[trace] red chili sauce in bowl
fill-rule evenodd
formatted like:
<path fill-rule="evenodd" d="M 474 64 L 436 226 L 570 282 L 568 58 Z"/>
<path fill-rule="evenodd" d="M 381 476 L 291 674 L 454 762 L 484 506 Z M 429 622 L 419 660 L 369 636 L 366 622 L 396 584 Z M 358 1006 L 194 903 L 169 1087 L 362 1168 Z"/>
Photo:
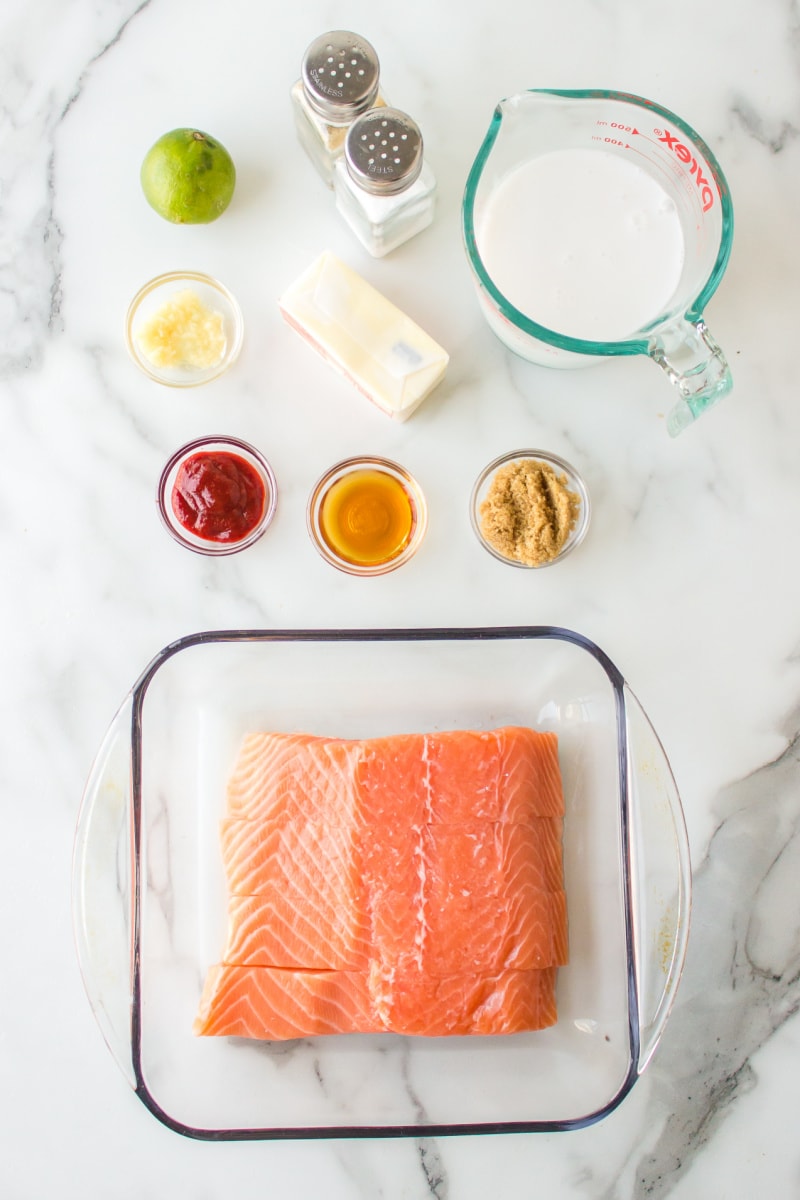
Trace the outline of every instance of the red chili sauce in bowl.
<path fill-rule="evenodd" d="M 157 494 L 160 513 L 169 533 L 182 545 L 199 553 L 214 555 L 230 554 L 247 547 L 257 540 L 269 525 L 275 512 L 277 496 L 275 478 L 269 463 L 255 448 L 236 438 L 216 436 L 199 439 L 184 446 L 173 455 L 162 472 Z"/>
<path fill-rule="evenodd" d="M 171 493 L 171 502 L 176 518 L 183 528 L 201 538 L 216 542 L 237 542 L 245 539 L 259 523 L 264 513 L 267 498 L 265 486 L 260 475 L 251 464 L 238 454 L 225 451 L 199 451 L 181 462 Z"/>

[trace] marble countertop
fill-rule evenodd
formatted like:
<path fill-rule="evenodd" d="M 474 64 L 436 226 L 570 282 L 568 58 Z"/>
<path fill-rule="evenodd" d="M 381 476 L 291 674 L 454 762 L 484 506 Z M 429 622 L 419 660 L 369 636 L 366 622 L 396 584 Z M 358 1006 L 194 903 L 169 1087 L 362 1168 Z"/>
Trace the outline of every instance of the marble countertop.
<path fill-rule="evenodd" d="M 2 12 L 0 202 L 0 361 L 4 463 L 0 478 L 4 692 L 0 861 L 0 1064 L 0 1193 L 9 1200 L 72 1198 L 319 1196 L 343 1200 L 556 1196 L 566 1198 L 787 1196 L 798 1193 L 800 858 L 797 510 L 800 506 L 795 362 L 800 194 L 797 13 L 792 6 L 571 0 L 563 4 L 414 0 L 390 11 L 355 0 L 339 6 L 167 0 L 11 0 Z M 603 648 L 628 679 L 664 743 L 683 799 L 694 871 L 693 927 L 679 996 L 652 1064 L 620 1107 L 597 1125 L 570 1133 L 380 1141 L 202 1144 L 169 1132 L 138 1102 L 106 1050 L 85 997 L 72 940 L 71 849 L 84 783 L 107 726 L 135 678 L 163 645 L 200 629 L 460 626 L 554 624 L 580 631 Z M 477 309 L 460 240 L 460 201 L 467 172 L 498 100 L 528 87 L 607 87 L 647 96 L 682 116 L 712 147 L 730 183 L 737 223 L 731 262 L 706 315 L 735 375 L 732 394 L 676 440 L 665 433 L 671 386 L 646 358 L 619 359 L 582 371 L 552 372 L 514 357 L 494 338 Z M 343 224 L 296 142 L 287 98 L 306 44 L 332 26 L 360 30 L 380 51 L 387 95 L 418 118 L 440 186 L 435 224 L 384 260 L 371 259 Z M 441 341 L 452 357 L 446 379 L 407 424 L 392 423 L 328 370 L 281 322 L 276 298 L 324 248 L 337 253 Z M 182 551 L 161 528 L 153 501 L 158 474 L 173 449 L 197 435 L 221 432 L 244 437 L 264 450 L 278 477 L 279 513 L 265 538 L 243 554 L 216 561 Z M 431 512 L 428 536 L 416 559 L 396 573 L 365 581 L 336 572 L 316 554 L 304 530 L 307 494 L 324 468 L 363 451 L 398 459 L 423 482 Z M 467 506 L 472 481 L 491 457 L 521 445 L 558 452 L 581 469 L 594 500 L 586 542 L 556 570 L 512 571 L 487 556 L 470 529 Z M 234 290 L 245 314 L 245 349 L 229 374 L 199 390 L 166 390 L 141 375 L 126 355 L 122 320 L 133 293 L 150 277 L 176 267 L 210 272 Z M 147 208 L 138 184 L 141 157 L 161 132 L 183 124 L 213 131 L 234 155 L 239 179 L 231 208 L 212 226 L 172 227 Z"/>

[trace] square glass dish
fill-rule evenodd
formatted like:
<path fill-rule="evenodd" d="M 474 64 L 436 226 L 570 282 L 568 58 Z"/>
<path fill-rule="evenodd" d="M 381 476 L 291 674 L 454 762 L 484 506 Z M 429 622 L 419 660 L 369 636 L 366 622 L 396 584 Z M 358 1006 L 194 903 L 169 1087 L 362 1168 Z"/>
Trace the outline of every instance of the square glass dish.
<path fill-rule="evenodd" d="M 620 672 L 599 648 L 581 635 L 558 627 L 323 631 L 232 631 L 199 633 L 169 645 L 148 665 L 123 703 L 104 740 L 87 783 L 76 834 L 73 886 L 75 935 L 87 994 L 109 1048 L 142 1101 L 164 1124 L 185 1135 L 213 1140 L 369 1136 L 380 1137 L 566 1130 L 591 1124 L 611 1112 L 631 1089 L 655 1050 L 672 1003 L 685 957 L 690 907 L 690 858 L 681 805 L 666 756 L 652 727 Z M 571 956 L 557 976 L 558 1021 L 545 1031 L 504 1036 L 429 1038 L 384 1034 L 339 1035 L 285 1042 L 196 1037 L 191 1028 L 208 966 L 219 960 L 225 936 L 226 898 L 218 834 L 228 776 L 244 733 L 259 729 L 358 738 L 394 733 L 495 728 L 509 723 L 557 732 L 565 796 L 564 865 Z"/>

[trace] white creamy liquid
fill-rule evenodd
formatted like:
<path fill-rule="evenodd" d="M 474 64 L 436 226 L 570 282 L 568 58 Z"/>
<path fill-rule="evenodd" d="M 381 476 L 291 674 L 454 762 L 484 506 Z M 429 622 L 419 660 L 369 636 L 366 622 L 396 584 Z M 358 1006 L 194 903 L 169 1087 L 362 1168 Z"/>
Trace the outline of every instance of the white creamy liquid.
<path fill-rule="evenodd" d="M 572 149 L 551 152 L 515 168 L 496 188 L 483 209 L 476 228 L 477 245 L 489 276 L 508 300 L 524 314 L 552 331 L 585 340 L 610 341 L 626 338 L 657 316 L 673 293 L 680 278 L 684 257 L 684 242 L 679 218 L 672 199 L 643 169 L 628 158 L 601 150 Z"/>

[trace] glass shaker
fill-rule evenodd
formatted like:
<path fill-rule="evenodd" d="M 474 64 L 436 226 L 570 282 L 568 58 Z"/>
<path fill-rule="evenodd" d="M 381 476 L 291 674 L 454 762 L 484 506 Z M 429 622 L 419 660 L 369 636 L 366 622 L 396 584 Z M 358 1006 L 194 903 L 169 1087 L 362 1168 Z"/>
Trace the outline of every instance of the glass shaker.
<path fill-rule="evenodd" d="M 346 136 L 344 154 L 335 164 L 334 183 L 337 209 L 369 252 L 377 258 L 385 255 L 426 227 L 433 220 L 436 186 L 436 180 L 423 155 L 423 139 L 419 128 L 410 116 L 396 109 L 384 107 L 371 109 L 353 122 Z"/>
<path fill-rule="evenodd" d="M 303 59 L 300 78 L 291 89 L 291 99 L 299 141 L 329 188 L 333 186 L 333 169 L 335 161 L 342 155 L 347 131 L 353 120 L 371 107 L 386 104 L 379 91 L 379 60 L 373 47 L 366 39 L 347 31 L 333 31 L 321 35 L 308 46 Z"/>

